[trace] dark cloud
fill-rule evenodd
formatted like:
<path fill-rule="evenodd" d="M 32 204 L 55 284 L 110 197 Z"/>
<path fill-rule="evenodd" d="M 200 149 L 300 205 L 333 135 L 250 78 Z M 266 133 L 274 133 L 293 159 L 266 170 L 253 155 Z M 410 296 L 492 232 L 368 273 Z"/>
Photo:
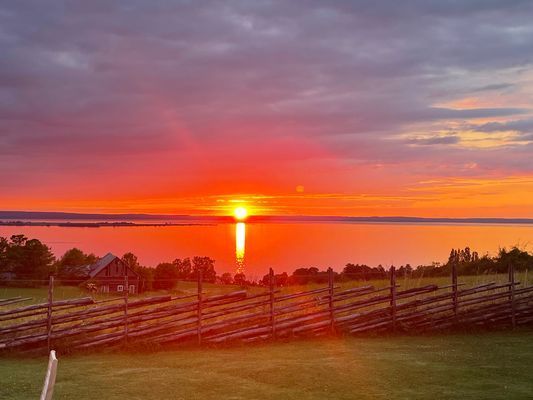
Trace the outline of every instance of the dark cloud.
<path fill-rule="evenodd" d="M 479 92 L 496 91 L 500 91 L 502 90 L 514 88 L 515 86 L 514 84 L 506 83 L 498 83 L 496 84 L 491 84 L 476 88 L 472 89 L 471 92 Z"/>
<path fill-rule="evenodd" d="M 421 145 L 442 145 L 455 144 L 461 140 L 458 136 L 451 135 L 447 136 L 440 136 L 428 138 L 418 139 L 410 139 L 406 142 L 410 144 Z"/>
<path fill-rule="evenodd" d="M 533 119 L 525 119 L 521 120 L 515 120 L 504 122 L 493 122 L 487 123 L 473 127 L 476 131 L 485 132 L 493 132 L 512 131 L 525 132 L 523 133 L 533 132 Z"/>

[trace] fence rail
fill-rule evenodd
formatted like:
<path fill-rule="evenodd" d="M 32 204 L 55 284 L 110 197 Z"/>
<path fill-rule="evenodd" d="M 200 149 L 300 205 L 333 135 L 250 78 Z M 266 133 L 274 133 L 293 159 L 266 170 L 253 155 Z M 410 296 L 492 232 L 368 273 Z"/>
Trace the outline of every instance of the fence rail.
<path fill-rule="evenodd" d="M 491 328 L 514 327 L 533 324 L 533 287 L 524 286 L 515 281 L 513 266 L 509 266 L 508 282 L 498 284 L 494 282 L 468 287 L 458 282 L 456 268 L 452 269 L 451 284 L 446 286 L 428 285 L 403 290 L 397 283 L 395 269 L 391 269 L 389 286 L 382 288 L 367 285 L 343 290 L 334 284 L 334 272 L 330 268 L 328 283 L 326 287 L 283 295 L 276 286 L 274 272 L 270 269 L 268 285 L 263 293 L 250 293 L 244 290 L 209 297 L 204 291 L 201 273 L 197 281 L 197 293 L 179 297 L 167 295 L 130 299 L 127 292 L 121 297 L 98 301 L 90 297 L 54 301 L 54 280 L 50 278 L 47 302 L 19 307 L 16 303 L 29 300 L 21 297 L 0 300 L 0 352 L 19 351 L 43 351 L 52 348 L 62 351 L 113 346 L 162 345 L 171 343 L 205 345 L 237 341 L 250 342 L 280 338 L 337 334 L 361 334 L 391 332 L 428 332 L 471 327 Z"/>

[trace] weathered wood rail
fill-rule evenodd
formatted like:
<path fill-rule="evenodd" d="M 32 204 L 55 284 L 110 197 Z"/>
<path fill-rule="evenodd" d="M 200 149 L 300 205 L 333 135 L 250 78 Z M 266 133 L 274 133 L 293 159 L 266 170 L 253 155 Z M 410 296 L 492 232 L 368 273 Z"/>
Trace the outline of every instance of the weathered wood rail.
<path fill-rule="evenodd" d="M 510 265 L 508 283 L 487 283 L 467 288 L 458 282 L 456 270 L 452 270 L 451 284 L 446 286 L 430 285 L 403 290 L 397 283 L 394 267 L 390 270 L 390 285 L 381 289 L 368 285 L 342 290 L 334 284 L 334 273 L 329 269 L 328 285 L 322 288 L 296 293 L 282 294 L 275 284 L 274 273 L 270 270 L 270 281 L 264 292 L 251 294 L 244 290 L 221 295 L 210 296 L 203 292 L 202 277 L 199 273 L 197 293 L 179 297 L 167 295 L 132 299 L 126 294 L 122 297 L 95 302 L 92 297 L 53 301 L 53 277 L 50 281 L 48 302 L 19 307 L 12 305 L 29 298 L 0 299 L 0 352 L 43 351 L 52 348 L 65 352 L 81 349 L 116 346 L 149 346 L 171 344 L 194 344 L 205 345 L 238 341 L 249 342 L 280 338 L 337 334 L 362 334 L 390 332 L 403 332 L 416 333 L 460 329 L 483 328 L 487 329 L 533 325 L 533 287 L 525 286 L 515 281 L 514 270 Z"/>

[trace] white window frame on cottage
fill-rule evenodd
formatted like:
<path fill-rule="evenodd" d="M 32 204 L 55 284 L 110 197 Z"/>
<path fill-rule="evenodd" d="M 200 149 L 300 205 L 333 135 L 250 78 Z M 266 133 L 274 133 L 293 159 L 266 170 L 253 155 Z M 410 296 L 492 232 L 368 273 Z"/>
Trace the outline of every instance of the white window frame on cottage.
<path fill-rule="evenodd" d="M 124 290 L 124 286 L 122 285 L 117 285 L 117 292 L 123 292 Z"/>

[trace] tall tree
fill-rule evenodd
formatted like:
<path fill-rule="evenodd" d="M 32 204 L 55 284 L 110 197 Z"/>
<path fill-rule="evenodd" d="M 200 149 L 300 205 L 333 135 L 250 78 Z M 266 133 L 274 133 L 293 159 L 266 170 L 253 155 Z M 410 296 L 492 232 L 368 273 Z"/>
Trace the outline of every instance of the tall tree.
<path fill-rule="evenodd" d="M 66 251 L 65 253 L 56 264 L 57 274 L 63 284 L 72 285 L 76 285 L 88 278 L 88 266 L 96 262 L 98 258 L 93 254 L 86 254 L 81 250 L 77 248 L 73 248 Z"/>
<path fill-rule="evenodd" d="M 221 282 L 226 285 L 229 285 L 233 283 L 233 278 L 231 273 L 227 272 L 225 273 L 223 273 L 220 278 Z"/>
<path fill-rule="evenodd" d="M 139 286 L 139 292 L 149 291 L 154 289 L 153 285 L 154 277 L 154 268 L 150 268 L 141 266 L 137 256 L 131 252 L 127 252 L 122 256 L 122 260 L 139 275 L 140 279 Z"/>
<path fill-rule="evenodd" d="M 153 282 L 154 289 L 162 289 L 169 290 L 174 288 L 177 283 L 178 279 L 178 272 L 176 266 L 172 263 L 161 263 L 156 266 L 154 273 L 154 284 Z"/>
<path fill-rule="evenodd" d="M 190 258 L 187 258 L 183 259 L 175 259 L 173 262 L 177 269 L 179 279 L 194 279 L 193 273 L 193 269 L 192 264 Z"/>
<path fill-rule="evenodd" d="M 0 237 L 0 273 L 5 272 L 9 272 L 8 269 L 9 263 L 8 265 L 8 261 L 9 241 L 4 237 Z"/>
<path fill-rule="evenodd" d="M 193 267 L 194 276 L 197 276 L 199 270 L 202 270 L 203 281 L 214 283 L 216 279 L 216 272 L 214 266 L 215 261 L 209 257 L 203 257 L 195 256 L 192 261 Z"/>
<path fill-rule="evenodd" d="M 246 285 L 246 277 L 244 273 L 239 273 L 235 275 L 233 279 L 235 284 L 240 286 L 243 287 Z"/>
<path fill-rule="evenodd" d="M 43 282 L 53 271 L 53 263 L 55 258 L 50 249 L 50 248 L 36 239 L 29 240 L 22 235 L 13 235 L 7 253 L 7 260 L 12 270 L 15 274 L 17 279 L 25 280 L 28 285 L 37 285 Z"/>
<path fill-rule="evenodd" d="M 136 271 L 136 269 L 140 267 L 140 263 L 138 261 L 138 257 L 134 254 L 131 252 L 126 252 L 122 257 L 122 261 L 124 261 L 126 265 L 127 265 L 135 271 Z"/>

